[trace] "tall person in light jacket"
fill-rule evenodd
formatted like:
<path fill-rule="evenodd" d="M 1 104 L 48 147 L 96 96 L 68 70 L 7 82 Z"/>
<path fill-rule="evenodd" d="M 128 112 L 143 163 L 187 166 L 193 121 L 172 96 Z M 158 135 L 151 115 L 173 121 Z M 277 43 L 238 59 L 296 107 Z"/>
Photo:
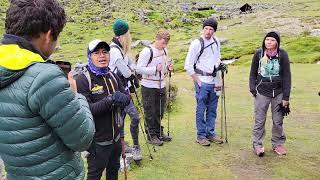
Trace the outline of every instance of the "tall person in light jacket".
<path fill-rule="evenodd" d="M 221 61 L 220 47 L 220 43 L 218 39 L 215 35 L 215 33 L 217 30 L 218 22 L 213 18 L 209 18 L 204 21 L 203 24 L 202 34 L 200 38 L 193 41 L 190 46 L 186 59 L 185 64 L 185 69 L 192 78 L 193 79 L 196 93 L 196 99 L 197 103 L 196 112 L 196 121 L 197 133 L 196 142 L 203 146 L 209 146 L 211 141 L 212 142 L 219 144 L 223 143 L 223 140 L 219 139 L 216 134 L 215 129 L 215 123 L 217 115 L 217 106 L 220 92 L 221 88 L 221 79 L 217 75 L 217 71 L 220 65 Z"/>

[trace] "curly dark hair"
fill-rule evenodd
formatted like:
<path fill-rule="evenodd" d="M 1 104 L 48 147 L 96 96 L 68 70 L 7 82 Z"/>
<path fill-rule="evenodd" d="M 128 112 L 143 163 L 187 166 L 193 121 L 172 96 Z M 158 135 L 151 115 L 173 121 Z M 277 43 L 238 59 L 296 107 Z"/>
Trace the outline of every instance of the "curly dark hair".
<path fill-rule="evenodd" d="M 62 6 L 55 0 L 11 0 L 10 5 L 7 11 L 6 16 L 5 25 L 6 33 L 23 37 L 29 40 L 33 38 L 38 38 L 41 32 L 45 33 L 51 30 L 53 40 L 56 41 L 59 34 L 63 29 L 65 25 L 66 21 L 66 15 L 64 10 Z"/>

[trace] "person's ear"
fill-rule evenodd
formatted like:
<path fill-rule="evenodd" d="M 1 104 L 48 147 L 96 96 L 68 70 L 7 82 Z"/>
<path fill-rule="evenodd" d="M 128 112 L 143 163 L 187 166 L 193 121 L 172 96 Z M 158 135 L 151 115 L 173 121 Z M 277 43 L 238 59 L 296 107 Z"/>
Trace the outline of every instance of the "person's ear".
<path fill-rule="evenodd" d="M 43 34 L 44 36 L 45 43 L 48 44 L 51 40 L 52 42 L 52 33 L 50 29 L 49 31 Z"/>

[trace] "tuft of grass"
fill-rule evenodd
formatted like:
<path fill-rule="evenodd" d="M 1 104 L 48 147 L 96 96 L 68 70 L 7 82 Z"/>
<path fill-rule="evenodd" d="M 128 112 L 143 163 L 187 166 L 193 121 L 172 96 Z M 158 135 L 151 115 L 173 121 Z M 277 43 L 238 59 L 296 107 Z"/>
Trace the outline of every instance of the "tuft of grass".
<path fill-rule="evenodd" d="M 217 12 L 213 9 L 209 10 L 197 11 L 190 11 L 187 16 L 187 17 L 192 18 L 206 18 L 211 16 L 211 15 L 216 13 Z"/>
<path fill-rule="evenodd" d="M 296 63 L 314 63 L 318 61 L 320 61 L 320 37 L 306 36 L 300 36 L 302 37 L 290 38 L 289 40 L 285 41 L 284 46 L 288 52 L 289 56 L 291 62 Z"/>

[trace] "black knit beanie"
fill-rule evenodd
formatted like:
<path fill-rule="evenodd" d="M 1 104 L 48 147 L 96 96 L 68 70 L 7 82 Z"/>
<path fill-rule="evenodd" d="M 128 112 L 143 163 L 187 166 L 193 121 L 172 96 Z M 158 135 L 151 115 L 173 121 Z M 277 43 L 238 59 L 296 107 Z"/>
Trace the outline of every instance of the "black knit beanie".
<path fill-rule="evenodd" d="M 263 50 L 264 49 L 266 49 L 265 44 L 265 40 L 267 37 L 271 37 L 275 38 L 277 42 L 278 48 L 279 50 L 280 44 L 280 36 L 277 32 L 273 31 L 269 32 L 268 32 L 265 37 L 262 43 Z"/>
<path fill-rule="evenodd" d="M 216 32 L 218 24 L 217 20 L 214 18 L 210 18 L 205 20 L 204 20 L 203 24 L 203 28 L 206 26 L 211 26 L 214 30 Z"/>

